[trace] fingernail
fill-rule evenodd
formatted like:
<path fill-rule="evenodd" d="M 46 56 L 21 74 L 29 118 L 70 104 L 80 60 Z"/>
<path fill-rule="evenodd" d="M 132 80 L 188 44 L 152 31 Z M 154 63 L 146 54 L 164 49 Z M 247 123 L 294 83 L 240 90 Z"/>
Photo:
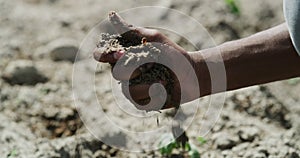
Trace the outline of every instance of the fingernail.
<path fill-rule="evenodd" d="M 115 52 L 117 53 L 113 53 L 113 55 L 114 59 L 118 60 L 119 59 L 123 56 L 125 52 L 122 50 L 120 51 Z"/>

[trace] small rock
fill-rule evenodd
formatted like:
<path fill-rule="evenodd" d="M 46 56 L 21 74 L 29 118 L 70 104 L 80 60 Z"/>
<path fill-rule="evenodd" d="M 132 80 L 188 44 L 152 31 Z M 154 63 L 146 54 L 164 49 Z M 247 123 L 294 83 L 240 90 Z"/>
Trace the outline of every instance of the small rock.
<path fill-rule="evenodd" d="M 300 158 L 299 154 L 295 153 L 297 152 L 292 152 L 289 156 L 289 158 Z"/>
<path fill-rule="evenodd" d="M 238 154 L 238 156 L 242 156 L 246 153 L 245 152 L 250 145 L 249 144 L 251 143 L 246 142 L 244 143 L 242 143 L 232 148 L 232 150 L 233 152 Z"/>
<path fill-rule="evenodd" d="M 253 150 L 249 150 L 245 153 L 244 157 L 247 158 L 266 158 L 267 157 L 266 154 L 258 151 Z"/>
<path fill-rule="evenodd" d="M 18 95 L 16 99 L 17 103 L 14 105 L 18 106 L 22 104 L 27 105 L 25 106 L 33 105 L 36 101 L 38 97 L 38 94 L 30 87 L 23 87 L 21 88 L 20 89 Z M 32 106 L 30 107 L 33 108 Z"/>
<path fill-rule="evenodd" d="M 88 158 L 92 158 L 93 156 L 93 155 L 92 151 L 88 149 L 83 149 L 85 150 L 81 150 L 81 154 L 80 157 Z M 79 155 L 78 154 L 78 156 L 79 156 Z"/>
<path fill-rule="evenodd" d="M 42 83 L 47 81 L 48 79 L 42 74 L 36 68 L 32 61 L 28 60 L 15 60 L 17 61 L 10 62 L 5 69 L 3 74 L 2 77 L 5 81 L 11 84 L 28 85 L 34 85 L 38 83 Z"/>
<path fill-rule="evenodd" d="M 244 141 L 253 141 L 259 134 L 260 130 L 258 128 L 254 127 L 242 127 L 238 132 L 238 134 L 241 140 Z"/>
<path fill-rule="evenodd" d="M 70 39 L 57 39 L 48 44 L 48 49 L 50 52 L 50 58 L 54 61 L 69 61 L 74 62 L 76 58 L 77 53 L 79 49 L 76 41 L 74 41 Z"/>
<path fill-rule="evenodd" d="M 44 117 L 47 119 L 55 119 L 59 112 L 59 108 L 53 107 L 46 107 L 45 109 L 44 107 L 43 116 Z"/>
<path fill-rule="evenodd" d="M 261 146 L 257 148 L 257 151 L 266 155 L 269 155 L 269 153 L 266 147 L 263 147 Z"/>
<path fill-rule="evenodd" d="M 66 120 L 74 116 L 75 114 L 74 110 L 70 108 L 66 107 L 60 107 L 50 106 L 45 108 L 44 108 L 43 112 L 43 116 L 47 119 L 64 120 Z"/>
<path fill-rule="evenodd" d="M 99 150 L 95 152 L 93 156 L 95 158 L 100 158 L 107 157 L 107 153 L 106 152 L 102 150 Z"/>
<path fill-rule="evenodd" d="M 222 155 L 225 157 L 233 157 L 233 152 L 230 150 L 224 150 L 223 152 L 222 150 Z"/>
<path fill-rule="evenodd" d="M 66 150 L 63 146 L 61 149 L 56 152 L 61 156 L 59 157 L 64 157 L 68 158 L 71 157 L 69 152 L 67 148 Z"/>
<path fill-rule="evenodd" d="M 74 110 L 69 108 L 64 107 L 62 108 L 61 108 L 58 114 L 57 119 L 64 120 L 74 116 L 75 112 L 74 114 Z"/>
<path fill-rule="evenodd" d="M 263 153 L 255 153 L 254 155 L 253 153 L 253 158 L 266 158 L 266 155 Z"/>
<path fill-rule="evenodd" d="M 214 141 L 218 149 L 225 150 L 225 149 L 229 149 L 235 146 L 239 143 L 239 138 L 236 136 L 223 132 L 224 133 L 216 133 L 216 134 L 212 136 L 212 138 Z"/>
<path fill-rule="evenodd" d="M 225 126 L 226 125 L 222 124 L 218 123 L 219 124 L 214 125 L 212 129 L 213 132 L 218 132 L 222 130 Z"/>

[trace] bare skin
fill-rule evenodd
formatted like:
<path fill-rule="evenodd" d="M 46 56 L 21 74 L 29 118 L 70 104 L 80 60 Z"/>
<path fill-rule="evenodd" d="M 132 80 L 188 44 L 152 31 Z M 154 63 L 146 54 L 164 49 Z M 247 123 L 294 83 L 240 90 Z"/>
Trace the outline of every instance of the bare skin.
<path fill-rule="evenodd" d="M 296 77 L 300 77 L 300 58 L 292 44 L 286 24 L 282 24 L 261 32 L 260 32 L 249 37 L 238 40 L 225 43 L 219 46 L 198 52 L 192 54 L 193 58 L 196 63 L 196 71 L 202 71 L 204 66 L 201 66 L 202 61 L 201 56 L 202 52 L 206 54 L 206 61 L 214 62 L 214 57 L 219 49 L 222 56 L 226 71 L 227 83 L 227 90 L 233 90 L 254 85 L 262 84 Z M 203 92 L 203 96 L 208 95 L 212 93 L 208 88 L 204 88 L 208 91 Z M 210 87 L 209 81 L 205 83 Z M 217 90 L 213 94 L 219 91 Z"/>
<path fill-rule="evenodd" d="M 193 66 L 197 76 L 200 90 L 200 94 L 194 92 L 199 90 L 192 85 L 191 85 L 187 79 L 181 87 L 177 80 L 174 85 L 174 92 L 181 92 L 187 94 L 188 97 L 180 99 L 180 94 L 176 93 L 172 94 L 172 101 L 166 104 L 165 108 L 173 108 L 176 104 L 185 103 L 204 96 L 228 90 L 233 90 L 245 87 L 281 80 L 287 79 L 300 76 L 300 58 L 297 53 L 292 44 L 286 24 L 282 24 L 264 31 L 260 32 L 249 37 L 238 40 L 225 43 L 213 48 L 208 49 L 195 52 L 189 52 L 185 50 L 156 30 L 144 28 L 136 27 L 129 25 L 115 13 L 110 14 L 110 16 L 112 23 L 119 32 L 129 31 L 131 30 L 135 31 L 142 36 L 147 38 L 148 42 L 159 42 L 171 46 L 162 51 L 170 53 L 170 59 L 172 51 L 176 51 L 183 54 Z M 211 83 L 210 74 L 208 70 L 207 64 L 219 64 L 223 62 L 225 67 L 227 83 L 226 89 L 216 87 L 211 91 Z M 141 84 L 139 85 L 129 86 L 130 94 L 125 93 L 123 94 L 135 104 L 141 104 L 143 100 L 150 98 L 148 93 L 150 85 Z M 104 55 L 95 48 L 94 56 L 97 61 L 111 63 L 111 64 L 116 63 L 118 59 L 122 57 L 123 52 L 114 52 L 110 54 Z M 127 80 L 138 76 L 140 72 L 137 70 L 132 75 L 116 74 L 113 76 L 118 80 Z M 217 60 L 217 58 L 221 54 L 223 61 Z M 179 71 L 184 75 L 187 75 L 186 70 Z M 147 68 L 151 68 L 150 64 Z M 174 62 L 175 66 L 178 63 Z M 118 21 L 117 23 L 113 21 Z"/>

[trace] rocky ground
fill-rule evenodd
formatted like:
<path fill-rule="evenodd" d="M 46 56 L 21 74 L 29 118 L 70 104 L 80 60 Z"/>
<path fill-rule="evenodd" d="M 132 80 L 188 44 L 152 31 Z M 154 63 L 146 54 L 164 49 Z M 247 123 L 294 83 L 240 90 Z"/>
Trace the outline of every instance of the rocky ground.
<path fill-rule="evenodd" d="M 162 157 L 159 151 L 132 153 L 110 147 L 96 139 L 86 128 L 81 120 L 73 102 L 72 83 L 73 64 L 79 45 L 89 31 L 99 22 L 107 17 L 107 13 L 111 10 L 120 11 L 134 7 L 156 5 L 173 8 L 197 19 L 209 32 L 217 44 L 230 40 L 241 38 L 283 22 L 282 5 L 282 0 L 248 0 L 240 1 L 241 14 L 238 16 L 231 13 L 223 1 L 196 0 L 182 1 L 178 0 L 152 1 L 102 1 L 96 0 L 76 1 L 66 0 L 62 1 L 52 0 L 25 0 L 21 1 L 13 0 L 0 0 L 0 88 L 0 157 L 116 157 Z M 205 136 L 206 143 L 202 144 L 197 141 L 198 136 L 196 130 L 206 121 L 201 119 L 201 112 L 197 115 L 193 124 L 186 132 L 191 144 L 194 144 L 202 157 L 213 157 L 278 158 L 284 157 L 291 158 L 300 158 L 300 100 L 299 96 L 300 88 L 300 79 L 295 79 L 289 80 L 252 87 L 228 93 L 225 104 L 219 119 L 209 134 Z M 109 114 L 114 114 L 113 98 L 107 94 L 110 87 L 96 87 L 97 95 L 105 101 L 104 111 Z M 95 73 L 97 81 L 109 80 L 106 76 L 111 72 L 107 68 Z M 176 25 L 182 25 L 167 14 L 161 14 L 161 20 L 172 22 Z M 189 47 L 182 38 L 173 36 L 173 40 L 185 47 Z M 128 123 L 128 128 L 138 128 L 128 120 L 124 117 L 124 122 Z M 204 47 L 200 38 L 195 44 L 199 47 Z M 156 121 L 149 121 L 149 126 L 157 126 Z M 201 105 L 207 103 L 207 98 L 203 98 Z M 186 26 L 186 33 L 190 30 L 192 26 Z M 137 16 L 142 20 L 147 17 Z M 87 100 L 85 104 L 90 104 Z"/>

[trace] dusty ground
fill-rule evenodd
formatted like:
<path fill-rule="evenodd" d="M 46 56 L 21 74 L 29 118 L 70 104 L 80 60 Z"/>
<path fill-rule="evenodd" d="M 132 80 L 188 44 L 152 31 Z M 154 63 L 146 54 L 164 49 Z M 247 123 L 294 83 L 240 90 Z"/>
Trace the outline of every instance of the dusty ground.
<path fill-rule="evenodd" d="M 84 1 L 28 0 L 19 1 L 15 0 L 0 0 L 0 77 L 0 157 L 156 157 L 161 157 L 159 151 L 136 153 L 130 153 L 109 147 L 99 141 L 88 132 L 80 118 L 72 100 L 72 73 L 74 54 L 87 33 L 99 22 L 104 19 L 110 10 L 120 11 L 126 9 L 146 5 L 157 5 L 173 8 L 193 17 L 204 25 L 218 44 L 230 40 L 241 38 L 283 22 L 282 5 L 282 0 L 244 0 L 240 4 L 242 14 L 238 17 L 230 13 L 223 1 L 197 0 L 182 1 L 178 0 L 154 1 L 143 2 L 137 1 L 110 1 L 88 0 Z M 196 130 L 206 121 L 201 119 L 201 112 L 196 117 L 194 125 L 186 131 L 191 141 L 198 149 L 202 157 L 238 157 L 257 158 L 270 157 L 275 158 L 280 157 L 296 158 L 300 157 L 300 126 L 299 122 L 300 114 L 300 81 L 295 79 L 253 87 L 228 93 L 224 107 L 220 118 L 210 133 L 205 136 L 207 144 L 201 145 L 195 140 L 198 136 Z M 113 108 L 113 98 L 107 95 L 110 87 L 100 87 L 96 85 L 97 95 L 104 100 L 104 105 L 105 112 L 111 115 L 118 115 Z M 96 73 L 96 80 L 100 82 L 110 80 L 104 77 L 111 72 L 107 69 Z M 166 14 L 162 14 L 161 21 L 170 21 L 177 25 L 183 25 Z M 184 46 L 188 47 L 181 38 L 174 37 L 173 40 Z M 139 128 L 132 124 L 125 118 L 126 127 L 134 129 Z M 147 126 L 157 126 L 155 121 L 147 121 Z M 208 98 L 204 98 L 201 104 L 205 106 Z M 200 38 L 197 47 L 203 47 Z M 186 26 L 188 32 L 191 26 Z M 87 106 L 90 101 L 86 101 Z"/>

